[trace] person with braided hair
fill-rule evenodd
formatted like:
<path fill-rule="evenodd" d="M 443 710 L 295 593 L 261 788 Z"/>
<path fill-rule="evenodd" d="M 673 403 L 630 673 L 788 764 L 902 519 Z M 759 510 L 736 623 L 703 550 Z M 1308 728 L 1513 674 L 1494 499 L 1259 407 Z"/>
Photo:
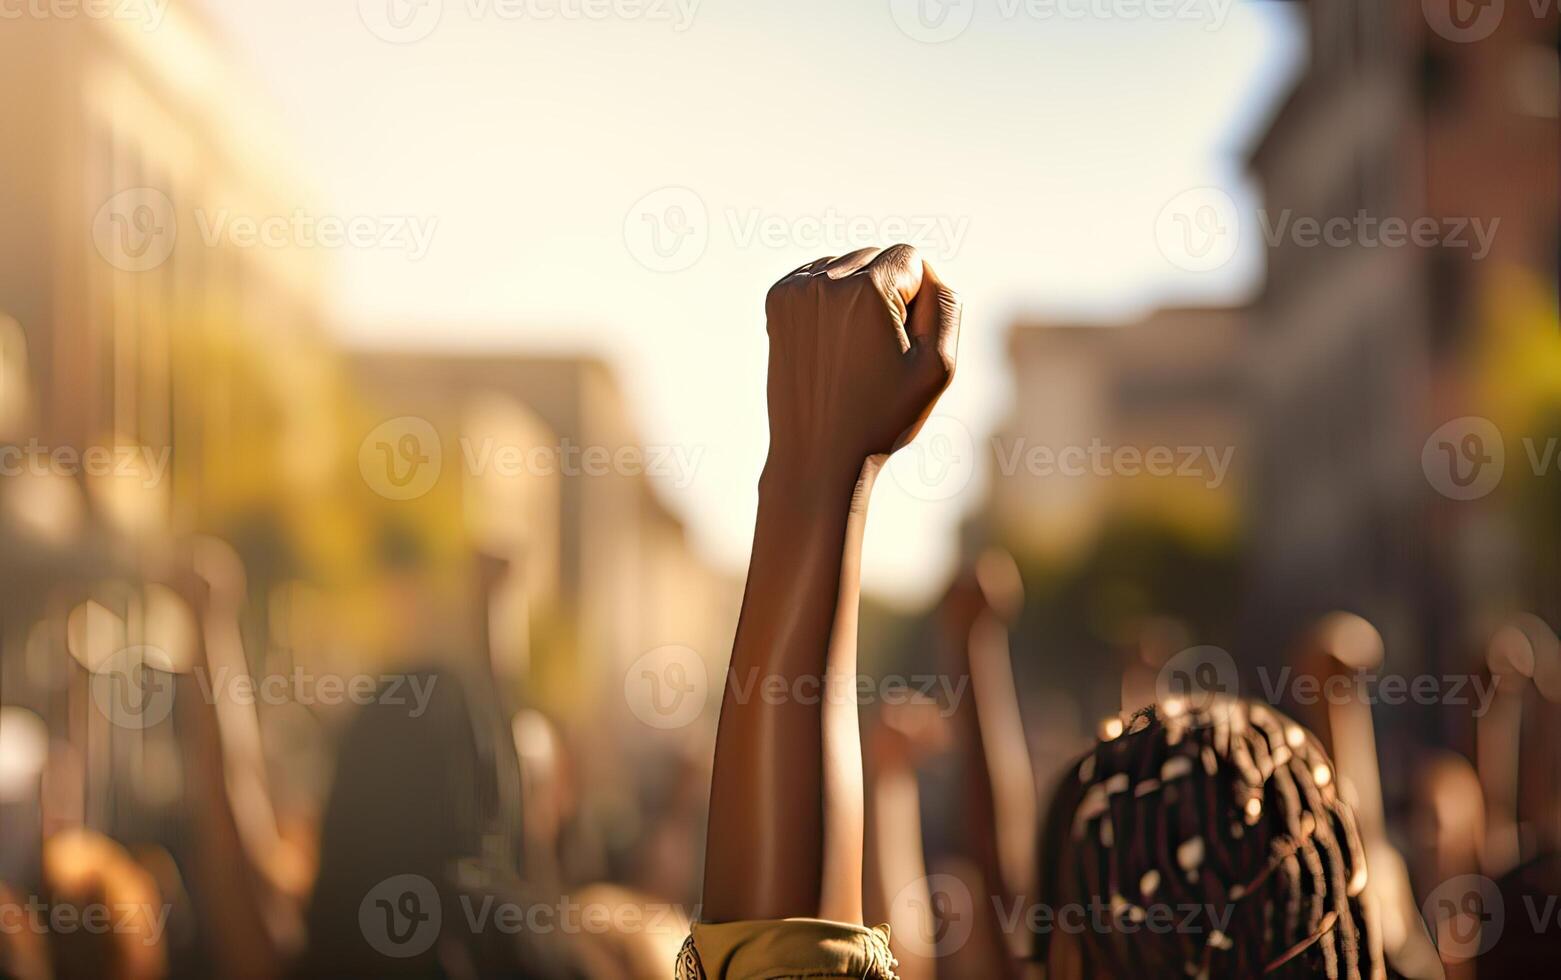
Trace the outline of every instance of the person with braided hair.
<path fill-rule="evenodd" d="M 1170 699 L 1143 709 L 1105 738 L 1063 778 L 1043 826 L 1039 906 L 1052 913 L 1037 927 L 1035 957 L 1051 980 L 1092 980 L 1105 977 L 1300 978 L 1380 980 L 1386 976 L 1379 933 L 1366 891 L 1367 867 L 1352 808 L 1340 797 L 1332 763 L 1313 735 L 1274 709 L 1245 699 Z"/>
<path fill-rule="evenodd" d="M 856 699 L 829 695 L 842 680 L 854 693 L 861 543 L 873 481 L 890 454 L 912 440 L 953 375 L 961 303 L 912 248 L 899 246 L 817 260 L 783 278 L 767 296 L 771 446 L 760 485 L 754 544 L 730 670 L 780 681 L 782 691 L 810 683 L 818 698 L 743 697 L 750 686 L 725 684 L 714 762 L 702 912 L 675 963 L 678 980 L 786 980 L 793 977 L 894 979 L 888 927 L 863 924 L 863 782 Z M 1384 979 L 1381 943 L 1369 903 L 1365 859 L 1352 810 L 1339 795 L 1332 763 L 1315 737 L 1273 709 L 1243 700 L 1178 698 L 1142 710 L 1078 763 L 1054 799 L 1044 826 L 1037 911 L 1051 910 L 1036 952 L 1049 980 L 1143 977 Z"/>

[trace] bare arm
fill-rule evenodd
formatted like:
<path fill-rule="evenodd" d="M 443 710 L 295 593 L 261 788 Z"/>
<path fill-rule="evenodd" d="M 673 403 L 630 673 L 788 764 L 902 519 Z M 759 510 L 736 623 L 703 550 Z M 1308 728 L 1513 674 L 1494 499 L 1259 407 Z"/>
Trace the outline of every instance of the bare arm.
<path fill-rule="evenodd" d="M 900 980 L 930 980 L 937 975 L 936 941 L 938 930 L 925 855 L 921 817 L 922 800 L 919 767 L 922 761 L 948 748 L 948 726 L 943 707 L 934 701 L 917 699 L 904 704 L 883 704 L 866 737 L 866 866 L 864 904 L 865 922 L 890 924 L 889 946 L 898 963 L 896 972 Z"/>
<path fill-rule="evenodd" d="M 1023 605 L 1022 587 L 1011 558 L 999 552 L 989 552 L 955 582 L 941 609 L 946 663 L 953 678 L 964 681 L 964 695 L 953 703 L 952 728 L 962 756 L 961 830 L 956 837 L 985 884 L 975 908 L 974 942 L 966 946 L 969 971 L 995 977 L 1021 976 L 1021 962 L 1009 947 L 1011 937 L 1004 932 L 994 904 L 1009 910 L 1033 898 L 1033 839 L 1037 820 L 1034 778 L 1021 720 L 1008 643 L 1008 628 Z"/>
<path fill-rule="evenodd" d="M 886 456 L 913 437 L 952 376 L 959 318 L 959 302 L 908 246 L 811 262 L 772 287 L 766 305 L 770 346 L 768 393 L 771 443 L 763 477 L 749 574 L 723 701 L 714 766 L 703 912 L 709 921 L 813 916 L 860 922 L 863 828 L 861 755 L 854 690 L 860 549 L 872 483 Z"/>

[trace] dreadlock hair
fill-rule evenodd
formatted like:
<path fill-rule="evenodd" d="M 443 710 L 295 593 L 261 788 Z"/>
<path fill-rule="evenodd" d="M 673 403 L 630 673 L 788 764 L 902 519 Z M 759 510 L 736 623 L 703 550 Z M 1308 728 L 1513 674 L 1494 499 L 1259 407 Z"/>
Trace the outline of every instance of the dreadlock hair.
<path fill-rule="evenodd" d="M 1304 978 L 1379 980 L 1385 976 L 1380 944 L 1365 896 L 1366 864 L 1352 809 L 1339 795 L 1332 764 L 1312 734 L 1270 707 L 1235 698 L 1199 698 L 1196 704 L 1180 698 L 1140 710 L 1115 737 L 1104 739 L 1065 777 L 1047 817 L 1042 852 L 1053 860 L 1040 874 L 1041 900 L 1052 912 L 1051 926 L 1037 934 L 1037 959 L 1050 964 L 1048 978 Z"/>

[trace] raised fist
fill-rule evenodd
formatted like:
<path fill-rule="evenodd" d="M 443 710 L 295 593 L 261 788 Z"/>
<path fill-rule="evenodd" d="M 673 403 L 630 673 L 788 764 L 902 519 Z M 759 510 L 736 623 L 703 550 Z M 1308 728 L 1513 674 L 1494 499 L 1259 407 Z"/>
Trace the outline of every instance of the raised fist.
<path fill-rule="evenodd" d="M 961 312 L 960 301 L 910 245 L 897 245 L 884 250 L 870 249 L 810 262 L 773 285 L 766 300 L 770 352 L 768 380 L 771 461 L 811 471 L 847 468 L 854 472 L 870 457 L 890 454 L 913 438 L 954 375 Z"/>

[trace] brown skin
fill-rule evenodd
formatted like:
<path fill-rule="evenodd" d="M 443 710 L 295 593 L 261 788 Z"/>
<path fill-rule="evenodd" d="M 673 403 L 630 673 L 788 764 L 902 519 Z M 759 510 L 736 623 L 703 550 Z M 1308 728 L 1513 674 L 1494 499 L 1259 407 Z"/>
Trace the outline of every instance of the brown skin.
<path fill-rule="evenodd" d="M 1004 909 L 1020 907 L 1034 889 L 1028 877 L 1034 862 L 1030 847 L 1037 819 L 1034 781 L 1015 688 L 1007 632 L 1022 604 L 1022 589 L 1010 558 L 991 552 L 982 562 L 1010 572 L 1009 576 L 982 575 L 977 568 L 968 569 L 956 579 L 939 610 L 944 637 L 943 652 L 949 677 L 966 680 L 966 695 L 953 704 L 952 727 L 962 755 L 963 781 L 959 831 L 954 838 L 984 885 L 976 893 L 996 898 Z M 951 965 L 955 974 L 1016 978 L 1024 975 L 1024 963 L 1012 953 L 994 902 L 976 902 L 973 940 L 960 949 Z"/>
<path fill-rule="evenodd" d="M 261 980 L 282 975 L 282 956 L 266 913 L 268 904 L 283 902 L 259 862 L 268 857 L 250 852 L 241 831 L 230 776 L 235 760 L 263 764 L 249 753 L 230 755 L 219 705 L 203 695 L 197 677 L 183 673 L 175 678 L 174 717 L 178 732 L 191 819 L 192 860 L 185 873 L 201 897 L 203 926 L 212 932 L 215 961 L 222 976 Z M 198 622 L 197 662 L 211 672 L 223 666 L 209 640 L 227 626 L 236 634 L 234 582 L 217 585 L 186 565 L 173 572 L 168 583 L 188 603 Z"/>
<path fill-rule="evenodd" d="M 958 299 L 908 245 L 810 262 L 775 284 L 766 300 L 770 349 L 768 392 L 771 449 L 759 485 L 759 503 L 750 567 L 721 713 L 712 783 L 703 913 L 708 922 L 812 916 L 861 923 L 863 812 L 862 762 L 856 702 L 841 698 L 741 696 L 753 678 L 780 677 L 786 691 L 854 690 L 861 542 L 873 482 L 888 455 L 912 439 L 953 376 L 961 308 Z"/>
<path fill-rule="evenodd" d="M 951 737 L 940 705 L 930 700 L 913 700 L 905 704 L 884 704 L 867 732 L 866 759 L 866 808 L 867 824 L 864 887 L 866 921 L 891 925 L 890 950 L 899 962 L 896 972 L 901 980 L 926 980 L 937 976 L 937 962 L 920 944 L 906 943 L 906 937 L 930 937 L 936 933 L 932 899 L 928 887 L 921 829 L 921 794 L 918 767 L 927 759 L 947 749 Z M 905 901 L 908 888 L 917 888 L 917 896 Z"/>

